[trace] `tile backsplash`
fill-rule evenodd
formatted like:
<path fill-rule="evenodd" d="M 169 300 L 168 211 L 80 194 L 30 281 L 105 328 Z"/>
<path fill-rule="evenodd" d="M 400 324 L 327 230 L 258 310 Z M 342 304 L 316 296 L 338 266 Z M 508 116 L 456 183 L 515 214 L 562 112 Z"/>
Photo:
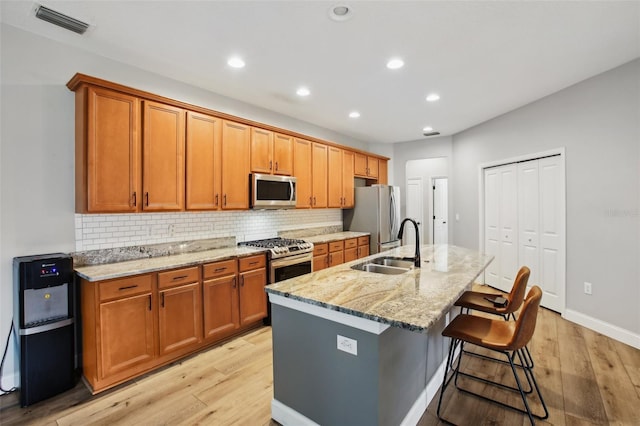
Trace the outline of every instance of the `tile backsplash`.
<path fill-rule="evenodd" d="M 258 210 L 219 212 L 192 212 L 125 214 L 75 214 L 75 231 L 76 251 L 81 251 L 193 240 L 224 237 L 235 237 L 238 242 L 247 240 L 272 237 L 276 236 L 279 231 L 300 229 L 323 226 L 342 226 L 342 214 L 340 209 L 294 210 Z"/>

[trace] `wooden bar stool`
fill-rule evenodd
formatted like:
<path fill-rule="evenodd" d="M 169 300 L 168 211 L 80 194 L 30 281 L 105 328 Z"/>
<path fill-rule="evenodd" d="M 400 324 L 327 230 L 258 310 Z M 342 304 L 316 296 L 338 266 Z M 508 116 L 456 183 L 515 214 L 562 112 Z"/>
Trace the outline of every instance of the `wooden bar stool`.
<path fill-rule="evenodd" d="M 453 305 L 461 308 L 461 314 L 466 308 L 466 314 L 471 310 L 475 310 L 487 313 L 502 316 L 506 321 L 511 318 L 516 319 L 515 313 L 521 306 L 523 302 L 530 273 L 530 269 L 526 266 L 522 266 L 519 270 L 516 276 L 511 290 L 509 294 L 503 293 L 499 294 L 474 291 L 465 291 Z M 502 296 L 507 300 L 506 305 L 502 306 L 497 305 L 492 302 L 496 296 Z M 525 350 L 526 355 L 525 360 L 530 368 L 534 367 L 533 360 L 526 345 Z M 480 354 L 473 354 L 476 356 L 493 359 Z M 499 362 L 507 362 L 501 360 Z"/>
<path fill-rule="evenodd" d="M 466 314 L 460 314 L 443 330 L 442 335 L 451 338 L 447 363 L 437 409 L 437 415 L 443 421 L 447 422 L 440 414 L 443 395 L 445 390 L 451 379 L 455 378 L 455 385 L 459 390 L 512 409 L 527 414 L 532 425 L 535 418 L 546 419 L 549 413 L 532 370 L 524 361 L 524 348 L 530 340 L 534 333 L 542 292 L 538 286 L 533 286 L 529 292 L 524 302 L 521 313 L 516 321 L 509 321 L 497 320 Z M 517 387 L 508 386 L 504 384 L 479 377 L 460 371 L 461 360 L 464 353 L 464 346 L 468 343 L 504 354 L 513 372 Z M 458 378 L 461 375 L 503 388 L 518 391 L 521 396 L 525 409 L 503 403 L 463 388 L 458 385 Z M 544 416 L 533 414 L 528 403 L 527 397 L 517 373 L 515 361 L 517 355 L 527 379 L 535 389 L 544 411 Z M 455 350 L 459 343 L 461 349 L 455 368 L 453 366 Z M 450 367 L 452 372 L 448 379 Z"/>

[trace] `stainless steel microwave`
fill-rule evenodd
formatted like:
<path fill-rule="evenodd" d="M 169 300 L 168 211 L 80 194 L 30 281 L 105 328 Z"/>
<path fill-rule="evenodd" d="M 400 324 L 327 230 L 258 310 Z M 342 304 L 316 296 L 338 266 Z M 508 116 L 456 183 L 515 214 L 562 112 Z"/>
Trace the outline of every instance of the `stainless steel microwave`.
<path fill-rule="evenodd" d="M 289 176 L 281 176 L 261 174 L 251 174 L 250 194 L 251 206 L 254 209 L 284 209 L 296 207 L 296 178 Z"/>

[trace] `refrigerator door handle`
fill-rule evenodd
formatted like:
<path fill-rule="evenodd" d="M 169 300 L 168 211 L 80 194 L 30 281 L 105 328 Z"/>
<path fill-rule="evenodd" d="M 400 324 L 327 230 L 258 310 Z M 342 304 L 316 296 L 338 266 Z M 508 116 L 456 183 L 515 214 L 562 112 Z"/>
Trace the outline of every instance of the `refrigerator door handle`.
<path fill-rule="evenodd" d="M 391 187 L 390 198 L 390 216 L 389 214 L 390 220 L 390 225 L 389 229 L 390 229 L 393 237 L 396 238 L 397 236 L 397 230 L 395 229 L 396 221 L 395 215 L 396 211 L 395 200 L 393 189 Z"/>

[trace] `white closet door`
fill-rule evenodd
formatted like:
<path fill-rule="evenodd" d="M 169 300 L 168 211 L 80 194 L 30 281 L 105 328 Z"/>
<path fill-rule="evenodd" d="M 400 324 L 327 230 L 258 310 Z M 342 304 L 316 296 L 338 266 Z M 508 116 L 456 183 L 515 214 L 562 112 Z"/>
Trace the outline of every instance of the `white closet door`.
<path fill-rule="evenodd" d="M 539 177 L 538 160 L 533 160 L 518 164 L 518 205 L 519 227 L 519 266 L 529 266 L 531 273 L 529 281 L 529 286 L 536 285 L 540 285 L 539 278 L 539 259 L 540 255 L 539 246 L 539 226 L 540 221 L 539 208 Z"/>
<path fill-rule="evenodd" d="M 542 305 L 548 308 L 563 313 L 564 306 L 565 267 L 564 230 L 564 178 L 560 156 L 539 159 L 540 211 L 540 247 L 539 284 L 543 291 Z"/>
<path fill-rule="evenodd" d="M 512 287 L 515 276 L 519 268 L 518 251 L 518 198 L 517 175 L 517 165 L 507 165 L 499 168 L 500 180 L 500 231 L 499 235 L 500 239 L 500 280 L 498 284 L 498 288 L 504 291 L 510 291 Z"/>
<path fill-rule="evenodd" d="M 484 221 L 485 225 L 484 234 L 485 239 L 484 250 L 486 254 L 494 256 L 494 260 L 489 264 L 485 271 L 485 283 L 497 288 L 499 281 L 500 261 L 499 250 L 500 246 L 499 233 L 500 228 L 499 217 L 500 206 L 499 203 L 500 195 L 499 174 L 497 168 L 484 169 Z"/>

